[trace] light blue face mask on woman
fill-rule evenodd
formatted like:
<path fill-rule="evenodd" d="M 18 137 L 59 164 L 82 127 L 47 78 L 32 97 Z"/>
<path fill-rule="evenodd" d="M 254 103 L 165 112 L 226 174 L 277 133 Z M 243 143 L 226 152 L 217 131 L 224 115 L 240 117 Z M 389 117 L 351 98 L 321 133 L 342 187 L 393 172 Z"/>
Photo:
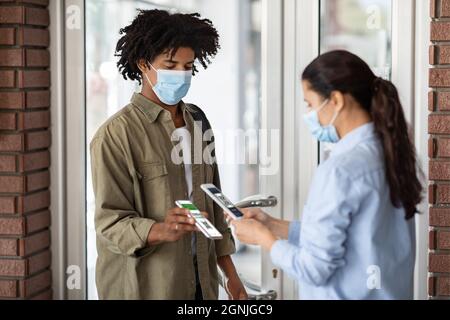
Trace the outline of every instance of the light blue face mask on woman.
<path fill-rule="evenodd" d="M 189 91 L 191 85 L 192 75 L 192 71 L 184 71 L 162 70 L 157 70 L 151 65 L 150 65 L 152 69 L 156 71 L 157 75 L 157 82 L 154 86 L 151 82 L 147 74 L 143 72 L 154 92 L 161 102 L 167 105 L 172 106 L 178 105 L 179 102 L 186 96 Z"/>
<path fill-rule="evenodd" d="M 337 143 L 340 139 L 335 128 L 334 124 L 340 112 L 336 112 L 333 118 L 328 126 L 322 126 L 319 120 L 318 113 L 330 102 L 327 99 L 322 105 L 315 110 L 311 111 L 304 115 L 304 120 L 312 134 L 318 141 L 326 143 Z"/>

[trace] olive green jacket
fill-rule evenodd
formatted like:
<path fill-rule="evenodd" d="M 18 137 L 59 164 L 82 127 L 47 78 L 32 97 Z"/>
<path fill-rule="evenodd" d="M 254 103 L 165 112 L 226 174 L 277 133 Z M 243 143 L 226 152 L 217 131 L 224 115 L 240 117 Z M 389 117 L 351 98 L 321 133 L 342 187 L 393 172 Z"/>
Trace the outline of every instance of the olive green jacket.
<path fill-rule="evenodd" d="M 190 234 L 175 243 L 165 243 L 154 246 L 148 246 L 147 237 L 154 223 L 164 221 L 168 210 L 175 207 L 175 200 L 187 200 L 187 189 L 183 164 L 177 164 L 172 159 L 173 148 L 179 143 L 172 141 L 171 136 L 175 129 L 170 113 L 136 92 L 133 97 L 131 103 L 110 119 L 98 131 L 90 144 L 93 185 L 95 196 L 95 222 L 98 256 L 96 268 L 96 283 L 100 299 L 128 299 L 175 300 L 194 299 L 196 290 L 196 280 Z M 202 154 L 209 154 L 207 143 L 203 142 L 201 125 L 194 122 L 191 108 L 182 103 L 180 105 L 189 131 L 192 137 L 192 150 L 193 196 L 194 202 L 199 209 L 209 213 L 209 218 L 224 236 L 223 240 L 215 241 L 209 240 L 201 234 L 197 234 L 197 255 L 199 279 L 205 299 L 218 299 L 219 277 L 217 267 L 217 258 L 235 253 L 234 240 L 224 218 L 223 211 L 210 200 L 200 189 L 202 183 L 212 183 L 220 187 L 218 168 L 211 156 L 204 162 Z M 199 137 L 202 147 L 194 151 L 194 137 Z"/>

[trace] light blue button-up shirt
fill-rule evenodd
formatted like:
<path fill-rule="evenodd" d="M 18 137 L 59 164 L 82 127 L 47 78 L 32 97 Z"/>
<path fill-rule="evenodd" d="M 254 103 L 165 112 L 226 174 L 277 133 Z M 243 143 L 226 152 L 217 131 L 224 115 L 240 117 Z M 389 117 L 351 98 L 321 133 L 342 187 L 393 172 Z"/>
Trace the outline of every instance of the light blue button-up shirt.
<path fill-rule="evenodd" d="M 320 165 L 313 180 L 301 222 L 294 222 L 290 225 L 289 240 L 278 240 L 271 249 L 271 256 L 273 263 L 298 280 L 300 298 L 309 300 L 348 299 L 413 299 L 413 281 L 415 254 L 415 230 L 414 219 L 406 221 L 404 209 L 395 208 L 392 204 L 384 166 L 383 148 L 375 132 L 374 124 L 370 123 L 355 130 L 346 136 L 336 145 L 329 159 Z"/>

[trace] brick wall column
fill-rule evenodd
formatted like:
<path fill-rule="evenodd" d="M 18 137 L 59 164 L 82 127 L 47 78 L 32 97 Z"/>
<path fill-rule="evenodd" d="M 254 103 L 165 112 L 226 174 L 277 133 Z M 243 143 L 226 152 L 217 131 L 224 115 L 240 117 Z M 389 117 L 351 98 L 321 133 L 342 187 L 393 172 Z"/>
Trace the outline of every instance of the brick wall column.
<path fill-rule="evenodd" d="M 429 149 L 430 165 L 429 169 L 430 183 L 430 241 L 429 270 L 433 275 L 429 278 L 429 295 L 434 298 L 445 298 L 450 296 L 450 0 L 431 0 L 431 31 L 430 62 L 431 66 L 429 77 L 429 83 L 431 90 L 429 94 L 429 128 L 430 138 Z"/>
<path fill-rule="evenodd" d="M 47 8 L 49 0 L 0 0 L 0 299 L 51 299 L 50 244 L 50 215 L 49 211 L 50 199 L 49 189 L 50 181 L 49 171 L 50 161 L 49 149 L 50 145 L 50 73 L 48 69 L 50 64 L 49 43 L 49 12 Z"/>

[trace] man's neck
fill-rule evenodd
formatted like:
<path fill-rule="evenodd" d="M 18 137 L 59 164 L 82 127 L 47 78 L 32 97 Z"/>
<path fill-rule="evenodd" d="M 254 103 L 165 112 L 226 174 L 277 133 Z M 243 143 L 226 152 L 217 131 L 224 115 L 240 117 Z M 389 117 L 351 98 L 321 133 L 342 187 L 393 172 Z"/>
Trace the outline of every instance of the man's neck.
<path fill-rule="evenodd" d="M 163 103 L 160 100 L 156 95 L 150 87 L 144 86 L 144 87 L 141 92 L 142 95 L 148 99 L 161 107 L 166 110 L 170 112 L 171 116 L 173 122 L 175 127 L 178 128 L 184 127 L 186 124 L 183 116 L 181 113 L 181 109 L 179 105 L 175 106 L 170 106 Z"/>
<path fill-rule="evenodd" d="M 148 99 L 161 107 L 166 110 L 170 112 L 172 119 L 176 119 L 180 116 L 179 113 L 180 109 L 179 106 L 170 106 L 163 103 L 160 100 L 156 95 L 151 88 L 147 88 L 146 86 L 142 89 L 141 94 Z"/>

